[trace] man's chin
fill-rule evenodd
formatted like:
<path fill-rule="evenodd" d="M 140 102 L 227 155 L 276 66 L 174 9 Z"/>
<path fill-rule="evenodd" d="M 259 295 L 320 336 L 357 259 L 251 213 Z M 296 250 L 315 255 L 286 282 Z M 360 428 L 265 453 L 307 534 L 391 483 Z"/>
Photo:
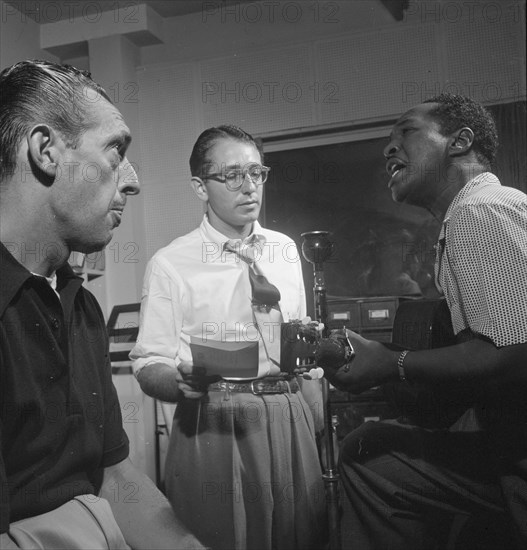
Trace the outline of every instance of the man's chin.
<path fill-rule="evenodd" d="M 398 181 L 392 185 L 390 189 L 391 191 L 393 201 L 399 203 L 412 204 L 408 202 L 409 196 L 411 193 L 411 187 L 406 182 L 402 181 Z"/>
<path fill-rule="evenodd" d="M 246 217 L 247 221 L 251 223 L 257 220 L 258 220 L 260 212 L 260 207 L 252 212 L 248 213 Z"/>
<path fill-rule="evenodd" d="M 107 245 L 112 241 L 113 235 L 109 234 L 105 240 L 91 242 L 89 243 L 84 243 L 76 244 L 72 246 L 71 251 L 79 252 L 87 255 L 101 252 L 105 249 Z"/>
<path fill-rule="evenodd" d="M 397 186 L 393 186 L 391 189 L 392 199 L 395 202 L 400 203 L 404 203 L 406 198 L 405 194 L 401 193 Z"/>

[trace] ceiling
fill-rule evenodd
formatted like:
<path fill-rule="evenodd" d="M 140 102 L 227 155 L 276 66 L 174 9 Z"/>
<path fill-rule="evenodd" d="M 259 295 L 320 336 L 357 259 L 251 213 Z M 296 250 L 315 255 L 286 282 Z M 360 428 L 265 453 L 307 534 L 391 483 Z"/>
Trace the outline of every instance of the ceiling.
<path fill-rule="evenodd" d="M 28 17 L 39 23 L 50 23 L 89 13 L 92 17 L 96 11 L 100 12 L 118 9 L 129 9 L 135 4 L 146 4 L 150 6 L 162 17 L 171 17 L 200 12 L 206 9 L 208 4 L 211 9 L 219 10 L 222 6 L 252 2 L 255 0 L 219 0 L 207 3 L 200 0 L 112 0 L 95 2 L 91 0 L 5 0 L 5 3 L 12 6 Z"/>
<path fill-rule="evenodd" d="M 97 13 L 118 9 L 122 10 L 129 9 L 135 4 L 146 4 L 150 6 L 162 17 L 172 17 L 209 10 L 218 10 L 229 5 L 254 3 L 255 0 L 217 0 L 213 2 L 204 2 L 200 0 L 108 0 L 95 2 L 91 0 L 4 0 L 6 4 L 9 4 L 28 17 L 39 23 L 50 23 L 88 14 L 92 17 Z M 400 21 L 403 17 L 404 10 L 408 8 L 409 0 L 380 0 L 381 2 L 396 20 Z"/>

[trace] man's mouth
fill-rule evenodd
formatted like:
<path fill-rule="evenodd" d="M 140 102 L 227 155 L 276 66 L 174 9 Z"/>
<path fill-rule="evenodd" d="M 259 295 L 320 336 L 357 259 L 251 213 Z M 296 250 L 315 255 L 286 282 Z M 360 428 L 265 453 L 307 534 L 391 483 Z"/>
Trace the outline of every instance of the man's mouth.
<path fill-rule="evenodd" d="M 386 170 L 390 176 L 390 182 L 394 179 L 399 172 L 407 166 L 404 163 L 398 159 L 393 158 L 389 160 L 386 165 Z"/>
<path fill-rule="evenodd" d="M 112 217 L 114 217 L 116 225 L 120 225 L 122 218 L 124 209 L 122 208 L 113 208 L 112 210 L 111 208 L 111 213 L 115 215 Z"/>

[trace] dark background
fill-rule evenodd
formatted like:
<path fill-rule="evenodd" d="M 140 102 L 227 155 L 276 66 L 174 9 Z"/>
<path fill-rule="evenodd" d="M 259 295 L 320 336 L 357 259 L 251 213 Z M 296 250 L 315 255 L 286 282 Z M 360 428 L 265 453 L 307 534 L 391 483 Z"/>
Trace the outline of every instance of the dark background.
<path fill-rule="evenodd" d="M 422 295 L 426 297 L 439 296 L 434 283 L 435 244 L 440 225 L 426 210 L 393 202 L 387 184 L 388 178 L 382 153 L 388 138 L 374 139 L 269 153 L 265 154 L 265 164 L 271 168 L 265 191 L 264 226 L 288 234 L 301 247 L 301 233 L 316 230 L 331 231 L 336 250 L 325 266 L 327 295 L 353 297 Z M 502 183 L 526 191 L 525 149 L 525 102 L 490 107 L 496 118 L 501 144 L 495 170 Z M 313 281 L 312 266 L 302 259 L 309 306 Z"/>

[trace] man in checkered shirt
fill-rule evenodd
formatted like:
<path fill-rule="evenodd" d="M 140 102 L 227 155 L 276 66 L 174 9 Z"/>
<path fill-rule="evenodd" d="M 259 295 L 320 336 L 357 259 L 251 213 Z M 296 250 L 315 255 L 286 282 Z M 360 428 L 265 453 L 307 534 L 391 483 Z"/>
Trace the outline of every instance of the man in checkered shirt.
<path fill-rule="evenodd" d="M 403 387 L 450 388 L 466 402 L 465 411 L 452 426 L 427 428 L 397 421 L 367 422 L 346 436 L 340 456 L 340 472 L 352 509 L 351 525 L 354 536 L 354 547 L 361 550 L 433 549 L 474 542 L 474 522 L 479 519 L 479 532 L 488 548 L 527 548 L 527 196 L 517 189 L 502 186 L 496 176 L 489 171 L 497 149 L 497 135 L 493 118 L 480 104 L 462 96 L 442 94 L 410 109 L 395 124 L 384 152 L 393 200 L 426 208 L 442 223 L 437 246 L 436 271 L 437 283 L 446 298 L 457 343 L 446 347 L 417 351 L 397 351 L 348 331 L 348 336 L 357 354 L 350 363 L 339 368 L 325 368 L 327 378 L 338 388 L 356 393 L 380 384 L 395 383 Z M 496 535 L 496 524 L 504 526 L 500 535 Z"/>

